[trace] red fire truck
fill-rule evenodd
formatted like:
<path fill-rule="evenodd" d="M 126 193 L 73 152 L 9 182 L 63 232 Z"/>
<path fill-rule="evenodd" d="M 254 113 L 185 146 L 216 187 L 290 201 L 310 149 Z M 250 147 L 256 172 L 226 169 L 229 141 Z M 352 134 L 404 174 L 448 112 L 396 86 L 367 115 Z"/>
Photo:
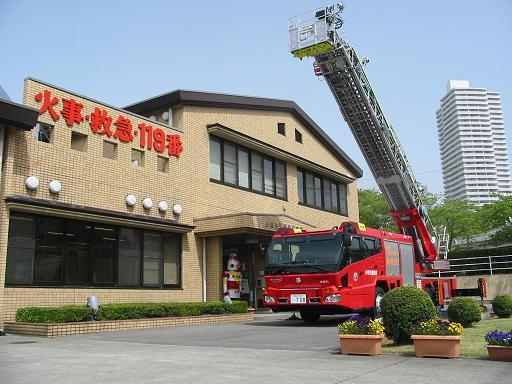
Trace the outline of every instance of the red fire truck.
<path fill-rule="evenodd" d="M 379 316 L 380 303 L 385 292 L 403 285 L 412 285 L 427 291 L 436 305 L 440 305 L 453 296 L 473 295 L 484 296 L 484 281 L 479 281 L 479 289 L 464 290 L 456 289 L 455 277 L 436 277 L 436 272 L 450 269 L 447 257 L 448 237 L 430 236 L 435 232 L 421 198 L 421 193 L 405 154 L 392 127 L 387 121 L 364 71 L 367 59 L 360 60 L 355 50 L 336 31 L 344 24 L 340 16 L 344 5 L 337 4 L 292 18 L 289 27 L 291 53 L 297 58 L 314 57 L 315 75 L 321 75 L 328 85 L 372 172 L 389 206 L 391 214 L 401 233 L 395 233 L 367 228 L 361 223 L 346 222 L 330 230 L 310 232 L 284 228 L 277 231 L 268 247 L 265 272 L 264 304 L 275 311 L 288 310 L 299 310 L 302 318 L 309 322 L 317 321 L 322 314 L 331 314 L 361 312 Z"/>

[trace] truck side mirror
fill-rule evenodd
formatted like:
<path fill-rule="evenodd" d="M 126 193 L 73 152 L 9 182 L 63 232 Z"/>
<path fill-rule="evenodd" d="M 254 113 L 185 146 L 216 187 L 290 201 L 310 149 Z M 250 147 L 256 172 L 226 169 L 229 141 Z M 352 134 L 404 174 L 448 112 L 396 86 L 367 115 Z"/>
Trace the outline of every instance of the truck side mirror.
<path fill-rule="evenodd" d="M 352 240 L 351 234 L 344 232 L 342 234 L 342 240 L 343 246 L 351 246 Z"/>

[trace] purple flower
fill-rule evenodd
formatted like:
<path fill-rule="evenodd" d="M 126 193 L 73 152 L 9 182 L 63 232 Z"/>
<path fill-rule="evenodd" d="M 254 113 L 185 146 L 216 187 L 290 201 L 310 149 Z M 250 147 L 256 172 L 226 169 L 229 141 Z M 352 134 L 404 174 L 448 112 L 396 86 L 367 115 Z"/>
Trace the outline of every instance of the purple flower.
<path fill-rule="evenodd" d="M 490 332 L 485 336 L 485 340 L 491 345 L 510 346 L 512 346 L 512 330 L 509 332 L 503 332 L 496 330 Z"/>

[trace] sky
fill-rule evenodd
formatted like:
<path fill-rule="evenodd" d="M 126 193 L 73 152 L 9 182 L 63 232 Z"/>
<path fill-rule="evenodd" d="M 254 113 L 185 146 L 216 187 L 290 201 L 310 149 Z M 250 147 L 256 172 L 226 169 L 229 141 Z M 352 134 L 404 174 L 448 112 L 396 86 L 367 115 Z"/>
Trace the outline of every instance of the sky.
<path fill-rule="evenodd" d="M 365 188 L 377 186 L 326 84 L 313 74 L 312 59 L 297 60 L 288 51 L 288 18 L 331 3 L 322 1 L 303 0 L 259 1 L 120 1 L 0 0 L 0 84 L 14 101 L 22 103 L 23 79 L 29 76 L 109 104 L 120 107 L 176 89 L 184 89 L 294 100 L 365 172 L 358 186 Z M 392 124 L 405 151 L 417 179 L 433 193 L 442 193 L 442 177 L 435 116 L 449 79 L 469 80 L 471 85 L 501 93 L 510 157 L 512 144 L 512 0 L 475 1 L 471 0 L 391 1 L 367 0 L 346 0 L 341 35 L 356 48 L 359 55 L 370 59 L 366 72 L 388 121 Z"/>

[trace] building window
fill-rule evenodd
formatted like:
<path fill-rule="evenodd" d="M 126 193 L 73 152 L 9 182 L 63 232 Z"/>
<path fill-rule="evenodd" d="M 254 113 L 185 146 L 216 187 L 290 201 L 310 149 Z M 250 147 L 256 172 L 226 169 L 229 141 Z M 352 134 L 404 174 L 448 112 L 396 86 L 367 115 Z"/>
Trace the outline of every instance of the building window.
<path fill-rule="evenodd" d="M 119 228 L 118 263 L 117 267 L 118 275 L 118 286 L 140 286 L 140 257 L 141 241 L 138 229 L 130 228 Z"/>
<path fill-rule="evenodd" d="M 144 231 L 143 240 L 143 286 L 161 286 L 162 282 L 162 259 L 163 255 L 161 238 L 158 233 L 150 231 Z"/>
<path fill-rule="evenodd" d="M 7 284 L 23 284 L 32 285 L 33 281 L 34 250 L 35 248 L 35 217 L 24 215 L 13 215 L 10 220 L 8 244 L 8 251 L 6 281 Z"/>
<path fill-rule="evenodd" d="M 297 169 L 297 182 L 298 198 L 299 204 L 332 212 L 348 216 L 347 197 L 347 185 L 310 172 L 302 169 Z"/>
<path fill-rule="evenodd" d="M 304 189 L 304 177 L 303 179 L 304 173 L 300 171 L 298 171 L 297 174 L 297 186 L 299 203 L 303 203 L 302 204 L 305 202 L 304 197 L 305 196 Z"/>
<path fill-rule="evenodd" d="M 221 161 L 222 157 L 221 148 L 221 141 L 211 137 L 210 140 L 210 160 L 209 169 L 210 179 L 221 181 L 222 177 L 221 176 Z"/>
<path fill-rule="evenodd" d="M 116 281 L 115 276 L 115 256 L 117 252 L 118 230 L 116 227 L 104 225 L 95 225 L 92 233 L 93 243 L 91 268 L 92 272 L 92 285 L 96 286 L 103 285 L 114 285 Z"/>
<path fill-rule="evenodd" d="M 103 157 L 114 160 L 117 159 L 117 143 L 110 142 L 108 141 L 103 141 Z"/>
<path fill-rule="evenodd" d="M 43 219 L 39 217 L 29 217 L 35 221 L 36 235 L 35 240 L 34 267 L 33 280 L 35 285 L 44 285 L 56 283 L 60 283 L 62 279 L 62 268 L 63 264 L 61 247 L 62 239 L 64 232 L 62 220 L 51 218 Z M 11 221 L 20 219 L 20 216 L 11 217 Z"/>
<path fill-rule="evenodd" d="M 47 143 L 50 143 L 52 138 L 53 126 L 45 123 L 38 122 L 36 125 L 35 130 L 35 137 L 36 141 Z"/>
<path fill-rule="evenodd" d="M 256 152 L 251 152 L 251 169 L 252 189 L 255 191 L 263 192 L 263 159 L 262 155 Z"/>
<path fill-rule="evenodd" d="M 278 133 L 284 136 L 286 136 L 285 123 L 278 123 L 277 125 Z"/>
<path fill-rule="evenodd" d="M 237 172 L 237 154 L 236 147 L 234 144 L 224 141 L 223 144 L 223 168 L 224 182 L 228 184 L 237 185 L 237 179 L 238 181 Z"/>
<path fill-rule="evenodd" d="M 338 184 L 338 188 L 339 192 L 338 197 L 339 195 L 339 210 L 342 215 L 347 216 L 348 216 L 347 195 L 347 185 L 345 184 Z"/>
<path fill-rule="evenodd" d="M 87 135 L 77 132 L 72 131 L 71 136 L 71 149 L 83 152 L 87 152 Z"/>
<path fill-rule="evenodd" d="M 180 246 L 179 237 L 175 236 L 171 236 L 163 235 L 163 260 L 164 282 L 164 286 L 174 286 L 179 285 L 180 281 Z"/>
<path fill-rule="evenodd" d="M 285 163 L 277 161 L 276 163 L 275 161 L 275 177 L 276 183 L 275 181 L 276 195 L 277 197 L 285 199 L 286 197 L 286 184 L 287 186 L 286 179 L 286 167 Z"/>
<path fill-rule="evenodd" d="M 157 156 L 157 171 L 166 173 L 168 172 L 169 164 L 169 158 L 168 158 L 161 156 Z"/>
<path fill-rule="evenodd" d="M 264 157 L 263 163 L 264 167 L 263 166 L 264 172 L 264 191 L 267 195 L 268 194 L 274 195 L 275 191 L 274 177 L 273 166 L 273 162 L 271 158 Z"/>
<path fill-rule="evenodd" d="M 302 134 L 301 132 L 296 129 L 295 130 L 295 141 L 299 143 L 303 143 Z"/>
<path fill-rule="evenodd" d="M 140 150 L 134 149 L 132 149 L 131 152 L 131 162 L 132 166 L 137 167 L 143 167 L 144 165 L 144 152 Z"/>
<path fill-rule="evenodd" d="M 210 180 L 275 197 L 282 199 L 287 199 L 286 163 L 271 157 L 265 156 L 261 153 L 211 135 L 210 140 L 210 161 L 209 168 Z"/>
<path fill-rule="evenodd" d="M 249 152 L 247 149 L 239 147 L 237 152 L 238 154 L 238 181 L 240 187 L 249 188 Z"/>
<path fill-rule="evenodd" d="M 101 224 L 84 221 L 17 213 L 12 213 L 10 219 L 7 259 L 6 281 L 7 285 L 50 286 L 136 287 L 151 287 L 155 288 L 176 287 L 181 286 L 181 235 Z"/>

